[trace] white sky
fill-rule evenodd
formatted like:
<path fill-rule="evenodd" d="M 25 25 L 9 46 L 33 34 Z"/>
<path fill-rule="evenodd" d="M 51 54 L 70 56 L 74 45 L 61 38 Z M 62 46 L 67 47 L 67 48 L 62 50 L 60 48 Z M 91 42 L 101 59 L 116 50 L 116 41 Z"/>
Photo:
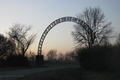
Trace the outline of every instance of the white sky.
<path fill-rule="evenodd" d="M 34 44 L 31 45 L 30 50 L 36 52 L 37 55 L 38 44 L 41 36 L 46 27 L 55 20 L 61 17 L 67 16 L 71 16 L 75 17 L 77 15 L 75 14 L 81 13 L 84 9 L 85 7 L 89 7 L 89 6 L 93 7 L 97 7 L 99 6 L 103 11 L 106 16 L 106 18 L 108 22 L 111 21 L 114 28 L 115 32 L 119 33 L 120 31 L 120 0 L 80 0 L 0 0 L 0 33 L 6 35 L 6 33 L 13 24 L 14 23 L 18 22 L 21 23 L 28 25 L 32 25 L 32 29 L 30 34 L 38 32 L 37 37 L 34 43 Z M 58 52 L 65 52 L 73 50 L 75 45 L 73 41 L 73 39 L 71 35 L 71 31 L 73 31 L 73 24 L 75 24 L 71 22 L 67 22 L 65 23 L 61 23 L 55 26 L 47 35 L 43 44 L 43 52 L 47 52 L 51 49 L 57 49 Z"/>

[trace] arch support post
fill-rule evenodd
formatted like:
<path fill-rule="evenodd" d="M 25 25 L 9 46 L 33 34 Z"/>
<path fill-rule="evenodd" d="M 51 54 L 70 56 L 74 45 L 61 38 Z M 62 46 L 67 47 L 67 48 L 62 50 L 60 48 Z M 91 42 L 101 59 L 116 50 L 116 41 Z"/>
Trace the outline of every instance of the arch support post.
<path fill-rule="evenodd" d="M 43 66 L 44 64 L 44 56 L 42 55 L 36 55 L 36 66 Z"/>

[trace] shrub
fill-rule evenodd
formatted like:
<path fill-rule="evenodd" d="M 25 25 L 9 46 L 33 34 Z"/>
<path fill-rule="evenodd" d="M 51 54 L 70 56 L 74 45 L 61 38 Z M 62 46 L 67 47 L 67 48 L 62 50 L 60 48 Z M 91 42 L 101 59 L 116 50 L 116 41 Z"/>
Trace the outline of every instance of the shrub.
<path fill-rule="evenodd" d="M 94 70 L 98 70 L 102 71 L 100 70 L 107 71 L 105 70 L 111 71 L 120 72 L 120 46 L 118 46 L 114 45 L 116 46 L 98 46 L 89 48 L 85 48 L 79 49 L 76 51 L 78 55 L 78 59 L 81 67 L 85 69 Z"/>
<path fill-rule="evenodd" d="M 0 59 L 0 67 L 2 68 L 7 66 L 6 60 L 2 59 Z"/>
<path fill-rule="evenodd" d="M 13 67 L 18 67 L 29 66 L 29 63 L 27 57 L 25 57 L 22 55 L 12 55 L 8 57 L 7 60 L 8 66 Z"/>
<path fill-rule="evenodd" d="M 120 72 L 120 46 L 114 46 L 112 50 L 114 51 L 109 52 L 106 59 L 108 60 L 105 62 L 107 62 L 108 70 L 111 71 Z"/>
<path fill-rule="evenodd" d="M 84 48 L 80 50 L 78 50 L 78 52 L 79 62 L 82 67 L 86 69 L 97 70 L 107 70 L 106 57 L 111 48 L 112 47 L 104 46 L 96 46 L 94 47 L 88 48 Z"/>

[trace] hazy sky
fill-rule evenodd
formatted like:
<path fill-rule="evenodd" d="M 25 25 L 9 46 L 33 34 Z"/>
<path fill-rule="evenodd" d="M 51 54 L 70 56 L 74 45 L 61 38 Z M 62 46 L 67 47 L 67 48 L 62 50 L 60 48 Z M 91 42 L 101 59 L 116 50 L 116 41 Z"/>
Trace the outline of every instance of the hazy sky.
<path fill-rule="evenodd" d="M 32 29 L 30 34 L 38 32 L 37 37 L 33 45 L 31 45 L 30 50 L 36 52 L 37 54 L 38 45 L 40 38 L 43 32 L 48 25 L 55 20 L 61 17 L 67 16 L 71 16 L 76 17 L 76 14 L 81 13 L 84 9 L 85 7 L 89 7 L 89 6 L 93 7 L 97 7 L 99 6 L 103 11 L 106 16 L 106 18 L 108 22 L 111 21 L 114 28 L 115 32 L 120 32 L 120 0 L 0 0 L 0 33 L 5 35 L 6 37 L 6 33 L 13 24 L 14 23 L 18 22 L 21 23 L 28 25 L 32 25 Z M 73 25 L 76 23 L 70 22 L 64 22 L 66 23 L 61 23 L 57 25 L 49 32 L 44 41 L 43 46 L 43 52 L 47 52 L 51 49 L 57 49 L 58 52 L 65 52 L 73 50 L 75 46 L 73 39 L 71 35 L 71 31 L 73 31 Z"/>

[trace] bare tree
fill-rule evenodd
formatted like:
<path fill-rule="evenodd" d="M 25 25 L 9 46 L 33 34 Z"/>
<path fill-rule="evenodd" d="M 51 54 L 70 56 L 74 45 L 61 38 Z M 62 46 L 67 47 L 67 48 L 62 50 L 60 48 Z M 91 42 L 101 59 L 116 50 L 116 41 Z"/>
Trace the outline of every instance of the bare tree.
<path fill-rule="evenodd" d="M 71 58 L 71 56 L 69 51 L 68 50 L 65 54 L 65 60 L 70 60 Z"/>
<path fill-rule="evenodd" d="M 18 54 L 22 54 L 24 57 L 24 55 L 29 47 L 34 41 L 36 36 L 36 34 L 32 34 L 31 36 L 27 37 L 28 35 L 27 36 L 28 31 L 32 30 L 31 29 L 31 26 L 27 26 L 23 24 L 17 23 L 16 23 L 12 26 L 14 27 L 11 27 L 9 32 L 8 33 L 9 36 L 12 41 L 13 39 L 16 45 L 16 53 Z"/>
<path fill-rule="evenodd" d="M 4 37 L 1 33 L 0 35 L 0 58 L 4 59 L 2 58 L 6 57 L 10 56 L 8 55 L 14 54 L 15 45 L 14 42 L 10 41 L 7 37 Z"/>
<path fill-rule="evenodd" d="M 68 51 L 70 52 L 66 52 L 65 55 L 65 60 L 77 60 L 77 53 L 76 55 L 75 51 Z"/>
<path fill-rule="evenodd" d="M 118 46 L 119 45 L 120 46 L 120 32 L 116 40 Z"/>
<path fill-rule="evenodd" d="M 88 7 L 90 8 L 85 8 L 85 11 L 84 9 L 83 13 L 77 15 L 78 18 L 82 20 L 87 24 L 88 24 L 91 29 L 92 29 L 92 33 L 88 33 L 82 26 L 83 25 L 74 25 L 74 27 L 75 31 L 72 31 L 72 36 L 74 37 L 74 41 L 75 39 L 76 43 L 80 44 L 77 46 L 85 45 L 83 46 L 89 47 L 97 45 L 101 45 L 99 44 L 106 42 L 106 40 L 109 40 L 107 39 L 112 37 L 111 34 L 113 32 L 113 28 L 111 26 L 111 22 L 106 23 L 105 15 L 104 14 L 100 8 L 98 7 L 93 7 L 95 8 Z"/>
<path fill-rule="evenodd" d="M 35 52 L 30 51 L 29 54 L 30 52 L 30 58 L 29 56 L 30 60 L 35 60 Z"/>
<path fill-rule="evenodd" d="M 70 50 L 69 55 L 71 58 L 71 60 L 77 60 L 77 55 L 75 51 L 71 51 Z"/>
<path fill-rule="evenodd" d="M 57 54 L 56 56 L 57 50 L 50 50 L 47 55 L 48 56 L 48 60 L 52 60 L 56 58 Z"/>
<path fill-rule="evenodd" d="M 64 54 L 60 52 L 58 55 L 58 60 L 64 60 Z"/>

